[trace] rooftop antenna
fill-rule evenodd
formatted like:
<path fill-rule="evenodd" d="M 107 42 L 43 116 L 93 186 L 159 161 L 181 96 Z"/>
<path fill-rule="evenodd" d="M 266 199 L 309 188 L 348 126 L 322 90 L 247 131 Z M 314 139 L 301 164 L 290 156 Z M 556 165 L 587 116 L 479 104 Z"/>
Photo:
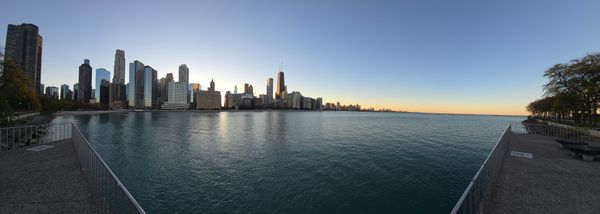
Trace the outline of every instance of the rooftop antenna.
<path fill-rule="evenodd" d="M 282 72 L 283 72 L 283 60 L 280 64 L 279 71 Z"/>

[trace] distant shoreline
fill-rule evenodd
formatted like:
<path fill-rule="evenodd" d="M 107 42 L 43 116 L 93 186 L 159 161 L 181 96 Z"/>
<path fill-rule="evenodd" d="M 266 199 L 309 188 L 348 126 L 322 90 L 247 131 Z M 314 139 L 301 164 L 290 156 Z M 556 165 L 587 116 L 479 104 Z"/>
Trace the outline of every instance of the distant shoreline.
<path fill-rule="evenodd" d="M 428 114 L 447 115 L 461 115 L 480 116 L 498 116 L 515 117 L 526 117 L 529 115 L 511 115 L 493 114 L 486 114 L 468 113 L 440 113 L 422 112 L 400 112 L 402 113 L 406 113 L 423 114 Z"/>
<path fill-rule="evenodd" d="M 343 112 L 374 113 L 400 113 L 423 114 L 448 115 L 456 115 L 479 116 L 493 116 L 516 117 L 525 117 L 528 115 L 510 115 L 488 114 L 472 114 L 450 113 L 440 113 L 418 112 L 396 111 L 326 111 L 304 110 L 298 110 L 280 109 L 274 110 L 266 109 L 244 110 L 168 110 L 146 109 L 138 109 L 134 110 L 130 109 L 123 109 L 121 110 L 92 110 L 70 111 L 62 111 L 53 113 L 53 116 L 62 116 L 85 115 L 93 115 L 111 113 L 118 113 L 141 112 L 175 112 L 198 113 L 207 113 L 230 112 L 274 112 L 278 111 L 287 112 Z"/>

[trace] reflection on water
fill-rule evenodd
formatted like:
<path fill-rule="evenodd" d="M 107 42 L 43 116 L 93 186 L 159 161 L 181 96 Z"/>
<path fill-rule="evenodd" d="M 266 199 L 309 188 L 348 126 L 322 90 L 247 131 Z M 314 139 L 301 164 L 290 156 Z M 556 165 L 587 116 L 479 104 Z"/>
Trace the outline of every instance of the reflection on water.
<path fill-rule="evenodd" d="M 517 117 L 343 112 L 274 112 L 231 112 L 209 113 L 169 112 L 137 112 L 57 117 L 54 122 L 74 121 L 112 169 L 149 213 L 206 213 L 262 213 L 266 212 L 283 213 L 437 213 L 449 211 L 493 145 L 510 122 L 518 122 L 524 118 Z"/>

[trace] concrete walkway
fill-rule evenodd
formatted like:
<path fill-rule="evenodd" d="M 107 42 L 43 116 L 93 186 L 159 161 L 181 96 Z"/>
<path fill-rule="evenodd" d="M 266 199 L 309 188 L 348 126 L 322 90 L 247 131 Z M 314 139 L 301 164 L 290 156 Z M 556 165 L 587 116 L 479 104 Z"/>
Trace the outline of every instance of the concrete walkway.
<path fill-rule="evenodd" d="M 93 196 L 89 190 L 81 170 L 80 162 L 71 141 L 67 140 L 48 144 L 56 147 L 37 152 L 29 151 L 24 148 L 0 152 L 0 213 L 95 213 Z"/>
<path fill-rule="evenodd" d="M 554 138 L 536 135 L 524 134 L 513 134 L 509 151 L 496 187 L 498 191 L 493 199 L 492 210 L 496 213 L 600 213 L 600 161 L 589 162 L 571 157 L 569 151 L 560 149 Z M 511 156 L 510 151 L 531 153 L 533 158 Z"/>

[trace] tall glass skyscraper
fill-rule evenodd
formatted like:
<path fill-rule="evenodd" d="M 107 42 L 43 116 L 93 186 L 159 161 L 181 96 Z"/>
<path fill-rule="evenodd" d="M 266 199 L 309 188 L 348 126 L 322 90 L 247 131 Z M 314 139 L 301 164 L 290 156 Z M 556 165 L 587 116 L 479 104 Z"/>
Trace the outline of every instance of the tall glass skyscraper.
<path fill-rule="evenodd" d="M 129 63 L 129 80 L 127 84 L 126 94 L 128 102 L 128 106 L 131 108 L 135 107 L 135 63 L 133 62 L 131 63 Z"/>
<path fill-rule="evenodd" d="M 96 70 L 95 83 L 95 98 L 97 103 L 100 102 L 100 88 L 102 80 L 110 81 L 110 71 L 107 70 L 103 68 L 100 68 Z"/>
<path fill-rule="evenodd" d="M 143 108 L 142 95 L 143 97 L 143 78 L 144 64 L 136 60 L 132 63 L 129 64 L 129 83 L 127 95 L 129 108 Z"/>
<path fill-rule="evenodd" d="M 143 84 L 143 102 L 144 108 L 149 109 L 153 109 L 157 108 L 157 96 L 156 92 L 157 87 L 156 83 L 157 77 L 157 71 L 151 67 L 150 66 L 146 66 L 144 67 Z"/>
<path fill-rule="evenodd" d="M 267 105 L 271 105 L 273 101 L 273 78 L 268 78 L 266 82 L 267 83 L 266 86 L 266 96 L 264 100 L 263 99 L 263 103 Z"/>
<path fill-rule="evenodd" d="M 65 99 L 69 99 L 68 96 L 70 89 L 69 90 L 69 85 L 65 84 L 63 84 L 62 86 L 61 84 L 60 93 L 60 98 L 61 100 Z"/>

